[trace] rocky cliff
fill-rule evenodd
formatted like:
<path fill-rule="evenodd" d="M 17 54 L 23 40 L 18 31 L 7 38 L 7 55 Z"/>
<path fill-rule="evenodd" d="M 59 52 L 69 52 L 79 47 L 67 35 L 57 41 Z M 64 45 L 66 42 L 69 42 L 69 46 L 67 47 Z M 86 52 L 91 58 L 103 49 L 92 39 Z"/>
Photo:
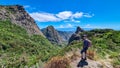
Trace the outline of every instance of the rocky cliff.
<path fill-rule="evenodd" d="M 68 44 L 69 44 L 73 41 L 75 40 L 79 41 L 81 39 L 80 34 L 82 32 L 83 32 L 85 31 L 78 26 L 75 32 L 75 33 L 72 34 L 69 40 Z"/>
<path fill-rule="evenodd" d="M 42 29 L 43 34 L 46 36 L 46 39 L 47 37 L 50 42 L 51 40 L 51 43 L 56 44 L 67 44 L 69 39 L 74 32 L 72 31 L 60 31 L 56 30 L 53 26 L 49 26 L 46 28 Z"/>
<path fill-rule="evenodd" d="M 13 23 L 17 25 L 21 26 L 25 29 L 26 29 L 29 34 L 33 34 L 44 35 L 42 33 L 36 24 L 34 20 L 25 10 L 23 6 L 17 5 L 10 5 L 6 6 L 0 6 L 0 20 L 8 20 Z"/>
<path fill-rule="evenodd" d="M 61 44 L 62 42 L 62 40 L 58 32 L 56 31 L 58 30 L 54 30 L 56 29 L 52 26 L 48 26 L 47 28 L 42 29 L 43 34 L 44 34 L 49 41 L 53 44 Z"/>

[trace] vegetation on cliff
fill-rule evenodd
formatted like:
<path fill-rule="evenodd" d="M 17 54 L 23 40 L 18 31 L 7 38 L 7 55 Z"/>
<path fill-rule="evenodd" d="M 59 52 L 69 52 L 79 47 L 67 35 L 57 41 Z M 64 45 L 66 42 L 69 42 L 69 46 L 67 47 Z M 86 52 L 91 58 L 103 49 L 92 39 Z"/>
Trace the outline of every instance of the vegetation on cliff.
<path fill-rule="evenodd" d="M 42 62 L 46 61 L 57 53 L 59 49 L 57 46 L 53 46 L 49 41 L 42 36 L 40 35 L 29 35 L 25 29 L 21 27 L 11 23 L 10 21 L 0 21 L 0 66 L 2 66 L 8 68 L 8 67 L 11 68 L 17 68 L 26 66 L 30 67 L 30 66 L 34 65 L 40 61 Z"/>

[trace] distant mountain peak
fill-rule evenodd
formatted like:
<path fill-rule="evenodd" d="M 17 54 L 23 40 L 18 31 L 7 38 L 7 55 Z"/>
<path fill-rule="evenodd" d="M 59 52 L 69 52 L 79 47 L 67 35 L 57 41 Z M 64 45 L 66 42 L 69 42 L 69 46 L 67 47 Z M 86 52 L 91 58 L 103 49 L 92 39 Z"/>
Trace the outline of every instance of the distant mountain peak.
<path fill-rule="evenodd" d="M 56 29 L 52 26 L 48 26 L 47 28 L 42 29 L 43 34 L 44 34 L 49 41 L 53 44 L 61 44 L 62 42 L 62 41 L 57 31 L 58 30 L 54 30 Z"/>
<path fill-rule="evenodd" d="M 73 33 L 72 31 L 59 31 L 55 29 L 52 25 L 49 26 L 43 29 L 42 30 L 43 33 L 50 42 L 51 40 L 51 43 L 56 44 L 64 44 L 62 43 L 67 44 L 70 37 Z"/>
<path fill-rule="evenodd" d="M 75 33 L 77 34 L 83 32 L 84 30 L 78 26 Z"/>
<path fill-rule="evenodd" d="M 51 25 L 46 28 L 48 29 L 55 29 L 54 26 Z"/>
<path fill-rule="evenodd" d="M 84 32 L 84 30 L 78 26 L 75 33 L 72 34 L 69 40 L 68 44 L 69 44 L 75 40 L 78 41 L 81 39 L 80 34 L 82 32 Z"/>

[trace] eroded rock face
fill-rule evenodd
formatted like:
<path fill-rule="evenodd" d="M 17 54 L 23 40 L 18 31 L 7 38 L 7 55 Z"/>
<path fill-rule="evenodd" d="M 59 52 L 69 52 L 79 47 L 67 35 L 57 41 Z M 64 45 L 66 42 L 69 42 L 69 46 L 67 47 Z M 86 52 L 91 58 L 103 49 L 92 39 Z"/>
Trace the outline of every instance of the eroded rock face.
<path fill-rule="evenodd" d="M 62 42 L 62 40 L 60 36 L 53 26 L 49 26 L 46 28 L 42 29 L 43 34 L 44 34 L 49 41 L 53 44 L 61 44 Z"/>
<path fill-rule="evenodd" d="M 79 34 L 74 34 L 76 33 L 72 34 L 72 35 L 69 40 L 69 45 L 72 41 L 76 41 L 74 40 L 79 41 L 81 38 Z"/>
<path fill-rule="evenodd" d="M 48 26 L 48 27 L 41 30 L 46 37 L 46 39 L 47 37 L 50 42 L 51 40 L 51 43 L 56 44 L 61 44 L 59 45 L 66 44 L 67 44 L 69 39 L 74 32 L 72 31 L 60 31 L 56 30 L 53 26 Z"/>
<path fill-rule="evenodd" d="M 77 40 L 75 41 L 79 41 L 81 38 L 80 33 L 85 31 L 79 27 L 78 26 L 74 34 L 73 33 L 69 40 L 68 44 L 72 43 L 70 42 Z"/>
<path fill-rule="evenodd" d="M 44 35 L 42 33 L 36 24 L 34 20 L 25 10 L 23 6 L 17 5 L 10 5 L 8 6 L 0 6 L 0 20 L 9 20 L 13 23 L 17 25 L 21 26 L 26 29 L 29 34 L 33 34 Z"/>

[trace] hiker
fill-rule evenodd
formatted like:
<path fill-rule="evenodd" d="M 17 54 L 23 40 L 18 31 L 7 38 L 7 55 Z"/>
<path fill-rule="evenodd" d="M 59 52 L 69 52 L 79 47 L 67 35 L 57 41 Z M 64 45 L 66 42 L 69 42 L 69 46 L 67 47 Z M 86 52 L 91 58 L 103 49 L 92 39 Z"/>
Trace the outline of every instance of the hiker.
<path fill-rule="evenodd" d="M 83 49 L 81 51 L 81 60 L 87 60 L 87 51 L 90 46 L 91 46 L 91 42 L 87 37 L 87 35 L 84 35 L 82 36 L 83 40 Z"/>

